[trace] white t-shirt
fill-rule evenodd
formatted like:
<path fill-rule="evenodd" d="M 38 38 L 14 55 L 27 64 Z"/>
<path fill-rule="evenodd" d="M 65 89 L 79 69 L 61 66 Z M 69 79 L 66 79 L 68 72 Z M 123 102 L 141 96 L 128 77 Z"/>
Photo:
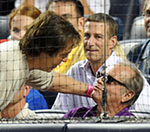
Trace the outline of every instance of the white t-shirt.
<path fill-rule="evenodd" d="M 50 88 L 53 82 L 54 76 L 53 71 L 49 72 L 50 73 L 39 70 L 33 70 L 29 71 L 28 64 L 26 57 L 22 52 L 20 49 L 19 45 L 19 41 L 10 41 L 12 40 L 0 44 L 0 111 L 4 109 L 12 100 L 19 91 L 24 83 L 25 83 L 30 86 L 31 86 L 36 89 L 41 90 L 46 90 Z"/>

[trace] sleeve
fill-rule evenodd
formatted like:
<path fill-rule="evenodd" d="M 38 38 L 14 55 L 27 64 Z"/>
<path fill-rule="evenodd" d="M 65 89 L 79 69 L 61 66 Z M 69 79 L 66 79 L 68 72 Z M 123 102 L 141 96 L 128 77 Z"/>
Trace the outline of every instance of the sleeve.
<path fill-rule="evenodd" d="M 138 44 L 140 45 L 136 45 L 132 47 L 127 55 L 127 59 L 132 62 L 135 63 L 136 63 L 137 60 L 139 56 L 139 54 L 141 50 L 143 44 Z"/>
<path fill-rule="evenodd" d="M 38 90 L 47 91 L 52 86 L 54 78 L 54 73 L 53 71 L 49 72 L 47 72 L 39 70 L 34 70 L 30 71 L 29 79 L 26 81 L 26 85 L 32 86 L 33 88 Z"/>

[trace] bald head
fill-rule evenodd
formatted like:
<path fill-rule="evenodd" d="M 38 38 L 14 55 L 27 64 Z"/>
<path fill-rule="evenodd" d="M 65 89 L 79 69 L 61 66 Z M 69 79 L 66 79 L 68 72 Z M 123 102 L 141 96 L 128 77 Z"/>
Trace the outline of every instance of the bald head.
<path fill-rule="evenodd" d="M 126 85 L 129 90 L 134 92 L 135 96 L 129 101 L 128 102 L 128 106 L 130 106 L 135 102 L 142 90 L 143 86 L 143 78 L 141 74 L 138 69 L 134 66 L 135 65 L 127 61 L 123 61 L 125 62 L 121 62 L 115 65 L 110 69 L 109 70 L 107 73 L 108 74 L 114 78 L 115 79 L 119 81 L 124 84 Z"/>

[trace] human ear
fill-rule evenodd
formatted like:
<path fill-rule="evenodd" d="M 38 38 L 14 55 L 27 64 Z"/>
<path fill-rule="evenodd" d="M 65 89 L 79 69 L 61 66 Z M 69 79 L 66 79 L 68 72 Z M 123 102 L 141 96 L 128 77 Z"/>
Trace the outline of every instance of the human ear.
<path fill-rule="evenodd" d="M 129 90 L 124 94 L 122 96 L 121 102 L 123 103 L 128 101 L 132 99 L 135 95 L 136 94 L 132 91 L 129 91 Z"/>
<path fill-rule="evenodd" d="M 24 93 L 24 97 L 26 97 L 29 93 L 31 88 L 29 87 L 31 86 L 25 86 Z"/>
<path fill-rule="evenodd" d="M 116 46 L 117 42 L 117 36 L 112 36 L 110 39 L 110 49 L 114 48 Z"/>
<path fill-rule="evenodd" d="M 83 31 L 83 29 L 85 18 L 84 17 L 80 17 L 78 20 L 78 31 L 81 32 Z"/>

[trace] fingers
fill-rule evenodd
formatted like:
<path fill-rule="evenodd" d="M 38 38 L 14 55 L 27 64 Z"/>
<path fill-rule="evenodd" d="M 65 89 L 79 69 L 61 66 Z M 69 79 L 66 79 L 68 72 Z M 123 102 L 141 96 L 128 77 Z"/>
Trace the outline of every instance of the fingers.
<path fill-rule="evenodd" d="M 102 84 L 100 85 L 104 85 L 103 77 L 99 77 L 101 78 L 97 78 L 97 83 Z"/>
<path fill-rule="evenodd" d="M 94 89 L 91 95 L 91 96 L 96 103 L 99 104 L 101 102 L 102 94 L 102 89 L 101 89 L 94 87 Z"/>
<path fill-rule="evenodd" d="M 101 104 L 102 96 L 102 91 L 104 86 L 103 77 L 101 77 L 97 79 L 97 83 L 95 84 L 94 89 L 91 95 L 91 96 L 95 102 L 99 105 Z"/>
<path fill-rule="evenodd" d="M 102 90 L 103 88 L 104 83 L 103 82 L 100 77 L 98 80 L 97 78 L 97 83 L 95 84 L 95 88 L 100 89 Z"/>

